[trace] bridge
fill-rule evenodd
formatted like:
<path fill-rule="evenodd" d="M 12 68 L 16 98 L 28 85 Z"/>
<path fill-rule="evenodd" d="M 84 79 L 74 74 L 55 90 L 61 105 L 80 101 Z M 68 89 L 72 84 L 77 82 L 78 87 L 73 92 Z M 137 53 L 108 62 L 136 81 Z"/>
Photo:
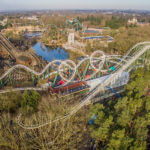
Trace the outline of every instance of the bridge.
<path fill-rule="evenodd" d="M 64 90 L 73 86 L 69 85 L 77 85 L 81 83 L 82 89 L 88 89 L 88 92 L 79 104 L 73 107 L 71 111 L 67 115 L 58 117 L 54 120 L 50 120 L 43 124 L 33 125 L 34 126 L 24 125 L 21 121 L 21 115 L 19 115 L 17 119 L 18 125 L 25 129 L 34 129 L 39 128 L 62 119 L 66 119 L 73 115 L 77 112 L 84 106 L 91 103 L 96 102 L 92 99 L 96 98 L 100 100 L 109 96 L 114 95 L 113 90 L 108 90 L 108 88 L 117 90 L 117 92 L 123 92 L 123 86 L 128 83 L 130 73 L 132 69 L 136 69 L 138 65 L 141 65 L 141 63 L 146 63 L 150 64 L 149 60 L 150 48 L 150 42 L 142 42 L 137 44 L 129 50 L 125 56 L 113 55 L 106 55 L 101 51 L 96 51 L 90 56 L 85 57 L 76 64 L 71 60 L 59 61 L 61 60 L 56 60 L 47 64 L 41 72 L 37 72 L 24 65 L 16 65 L 11 68 L 4 73 L 0 78 L 1 87 L 0 94 L 14 91 L 29 90 L 33 89 L 39 91 L 47 90 L 51 87 L 56 91 L 62 92 L 61 88 Z M 15 74 L 19 74 L 19 79 L 25 79 L 22 77 L 23 72 L 27 77 L 27 73 L 28 75 L 29 81 L 32 81 L 45 80 L 48 82 L 43 84 L 38 87 L 37 86 L 29 87 L 18 87 L 20 88 L 13 87 L 13 90 L 5 89 L 5 86 L 17 81 L 18 79 Z M 74 89 L 71 89 L 69 95 L 73 92 Z M 63 92 L 65 93 L 60 93 L 62 94 L 68 94 L 68 91 Z M 79 90 L 80 93 L 80 89 L 75 89 Z M 61 94 L 57 93 L 55 94 Z M 7 84 L 6 82 L 7 79 Z"/>

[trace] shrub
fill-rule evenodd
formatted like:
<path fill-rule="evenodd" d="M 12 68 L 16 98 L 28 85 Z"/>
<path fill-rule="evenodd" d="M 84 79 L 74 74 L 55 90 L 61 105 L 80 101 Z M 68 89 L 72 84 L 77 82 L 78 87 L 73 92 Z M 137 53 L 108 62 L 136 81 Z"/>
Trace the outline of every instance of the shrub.
<path fill-rule="evenodd" d="M 41 96 L 40 95 L 39 93 L 33 90 L 29 91 L 24 91 L 23 96 L 22 95 L 23 99 L 21 103 L 21 106 L 23 110 L 24 112 L 25 110 L 25 113 L 29 114 L 33 113 L 37 111 L 37 107 Z"/>

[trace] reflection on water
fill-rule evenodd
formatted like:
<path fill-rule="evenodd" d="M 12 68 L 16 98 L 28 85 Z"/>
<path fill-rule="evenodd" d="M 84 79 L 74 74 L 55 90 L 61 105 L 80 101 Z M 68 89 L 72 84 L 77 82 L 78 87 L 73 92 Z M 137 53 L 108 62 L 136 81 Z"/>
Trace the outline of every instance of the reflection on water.
<path fill-rule="evenodd" d="M 63 48 L 59 48 L 59 47 L 55 49 L 53 49 L 49 47 L 47 47 L 39 42 L 38 42 L 31 48 L 33 48 L 38 56 L 40 56 L 45 60 L 50 62 L 54 60 L 63 60 L 68 59 L 69 55 Z"/>

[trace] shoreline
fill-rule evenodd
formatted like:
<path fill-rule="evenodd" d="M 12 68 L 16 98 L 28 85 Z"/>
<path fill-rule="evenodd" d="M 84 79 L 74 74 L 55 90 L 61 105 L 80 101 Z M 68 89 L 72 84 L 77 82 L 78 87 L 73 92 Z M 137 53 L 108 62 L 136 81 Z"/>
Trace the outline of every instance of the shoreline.
<path fill-rule="evenodd" d="M 70 48 L 69 46 L 69 48 L 64 45 L 60 46 L 59 45 L 55 46 L 51 47 L 53 46 L 48 45 L 43 43 L 39 40 L 38 39 L 37 44 L 39 41 L 40 45 L 42 43 L 44 47 L 45 46 L 48 47 L 52 49 L 57 49 L 57 47 L 59 47 L 63 49 L 67 52 L 69 56 L 68 59 L 75 61 L 77 61 L 78 58 L 82 56 L 86 56 L 86 54 L 82 51 L 74 48 Z M 31 46 L 30 50 L 31 48 L 33 53 L 34 50 L 34 54 L 35 54 L 39 57 L 36 53 L 36 52 Z M 44 62 L 46 61 L 42 59 Z"/>

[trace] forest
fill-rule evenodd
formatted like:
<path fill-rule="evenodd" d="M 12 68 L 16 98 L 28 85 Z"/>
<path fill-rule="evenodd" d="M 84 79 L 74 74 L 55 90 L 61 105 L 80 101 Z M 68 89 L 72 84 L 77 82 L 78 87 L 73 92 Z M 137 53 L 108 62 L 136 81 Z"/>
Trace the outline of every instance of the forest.
<path fill-rule="evenodd" d="M 146 70 L 142 68 L 140 68 L 134 72 L 131 76 L 130 81 L 125 87 L 125 91 L 122 95 L 121 93 L 121 98 L 117 99 L 110 99 L 104 103 L 102 104 L 98 104 L 91 106 L 89 116 L 91 116 L 95 115 L 96 117 L 93 124 L 89 126 L 90 132 L 94 140 L 95 138 L 96 147 L 101 150 L 103 149 L 112 150 L 112 149 L 125 150 L 129 149 L 134 150 L 142 150 L 149 149 L 150 147 L 150 140 L 149 136 L 150 130 L 150 94 L 148 94 L 150 91 L 150 71 Z"/>

